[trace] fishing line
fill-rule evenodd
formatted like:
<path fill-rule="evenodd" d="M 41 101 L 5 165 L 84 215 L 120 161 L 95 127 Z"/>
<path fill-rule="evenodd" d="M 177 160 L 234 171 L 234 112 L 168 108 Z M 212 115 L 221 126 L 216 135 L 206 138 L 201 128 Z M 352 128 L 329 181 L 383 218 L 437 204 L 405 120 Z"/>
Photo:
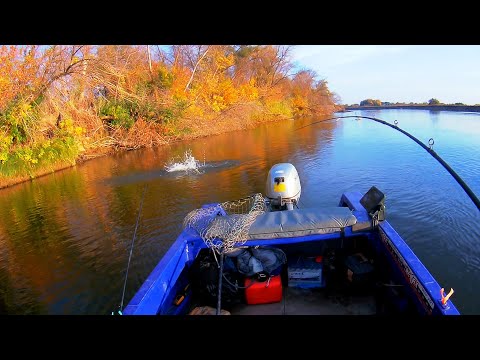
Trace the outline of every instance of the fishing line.
<path fill-rule="evenodd" d="M 360 118 L 369 119 L 380 123 L 388 126 L 402 133 L 407 136 L 413 140 L 423 148 L 443 166 L 453 177 L 466 193 L 470 198 L 476 206 L 480 212 L 480 201 L 477 197 L 464 181 L 443 159 L 433 150 L 433 146 L 434 142 L 432 138 L 429 139 L 429 148 L 423 143 L 415 137 L 406 131 L 401 129 L 397 127 L 397 120 L 393 125 L 383 120 L 372 117 L 356 115 L 354 116 L 342 116 L 325 119 L 314 122 L 300 127 L 294 130 L 299 130 L 312 125 L 322 122 L 330 120 L 342 119 L 347 118 Z"/>
<path fill-rule="evenodd" d="M 126 286 L 131 259 L 135 240 L 139 222 L 140 217 L 142 209 L 144 198 L 145 193 L 147 188 L 147 185 L 145 185 L 144 188 L 138 213 L 135 228 L 131 246 L 130 248 L 130 252 L 127 266 L 124 284 L 123 289 L 122 297 L 120 307 L 121 311 L 123 309 L 123 305 Z"/>

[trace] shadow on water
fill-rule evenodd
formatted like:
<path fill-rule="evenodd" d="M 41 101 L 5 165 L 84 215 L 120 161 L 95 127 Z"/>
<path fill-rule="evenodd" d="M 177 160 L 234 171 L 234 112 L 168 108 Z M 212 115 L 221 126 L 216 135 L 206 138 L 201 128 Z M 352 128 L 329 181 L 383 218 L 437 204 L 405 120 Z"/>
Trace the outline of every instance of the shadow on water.
<path fill-rule="evenodd" d="M 161 177 L 164 178 L 178 179 L 187 176 L 192 177 L 199 176 L 210 173 L 218 172 L 238 166 L 241 162 L 238 160 L 225 160 L 223 161 L 215 161 L 200 163 L 195 167 L 191 168 L 184 168 L 172 171 L 165 169 L 156 170 L 145 172 L 114 177 L 104 180 L 104 184 L 116 186 L 128 185 L 155 180 Z"/>

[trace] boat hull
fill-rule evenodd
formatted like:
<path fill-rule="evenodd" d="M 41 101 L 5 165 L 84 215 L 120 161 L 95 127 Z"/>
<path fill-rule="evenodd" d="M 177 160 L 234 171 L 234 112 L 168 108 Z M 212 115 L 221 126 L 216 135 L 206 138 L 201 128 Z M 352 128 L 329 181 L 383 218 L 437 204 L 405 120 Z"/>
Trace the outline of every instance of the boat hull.
<path fill-rule="evenodd" d="M 421 315 L 455 315 L 460 314 L 450 299 L 443 306 L 440 293 L 441 287 L 402 238 L 386 220 L 375 223 L 360 203 L 362 194 L 358 192 L 349 192 L 342 195 L 339 206 L 349 208 L 357 220 L 355 224 L 342 228 L 338 231 L 305 235 L 262 239 L 258 237 L 247 241 L 243 246 L 259 246 L 289 248 L 296 246 L 309 246 L 322 248 L 324 244 L 338 244 L 342 246 L 358 239 L 366 239 L 375 254 L 376 264 L 387 275 L 391 284 L 383 284 L 385 297 L 390 297 L 389 303 L 399 312 L 408 311 Z M 192 305 L 192 294 L 189 277 L 191 268 L 200 251 L 207 247 L 201 237 L 191 228 L 186 227 L 178 237 L 150 274 L 124 310 L 123 315 L 186 315 Z M 397 296 L 399 287 L 403 296 Z"/>

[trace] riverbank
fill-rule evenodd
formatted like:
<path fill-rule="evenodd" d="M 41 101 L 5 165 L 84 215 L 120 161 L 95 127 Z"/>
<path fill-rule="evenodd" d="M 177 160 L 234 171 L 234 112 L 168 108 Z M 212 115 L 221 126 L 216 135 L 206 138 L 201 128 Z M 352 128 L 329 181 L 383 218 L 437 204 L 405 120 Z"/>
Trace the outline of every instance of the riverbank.
<path fill-rule="evenodd" d="M 44 168 L 32 169 L 29 174 L 10 177 L 0 176 L 0 189 L 6 188 L 60 171 L 99 157 L 106 156 L 122 151 L 129 151 L 149 147 L 159 147 L 177 142 L 218 135 L 224 133 L 252 129 L 266 123 L 293 120 L 293 118 L 281 115 L 264 113 L 262 116 L 251 116 L 251 109 L 244 109 L 239 105 L 235 110 L 217 117 L 214 121 L 206 122 L 191 118 L 186 118 L 180 119 L 176 126 L 176 131 L 169 134 L 158 135 L 150 141 L 142 141 L 142 145 L 132 147 L 127 143 L 123 146 L 117 143 L 105 147 L 105 142 L 97 142 L 97 146 L 91 144 L 87 146 L 82 147 L 82 151 L 72 159 L 60 160 L 54 163 L 50 163 Z M 145 124 L 140 120 L 137 126 L 132 128 L 130 133 L 132 137 L 140 137 L 147 134 L 141 132 Z M 332 107 L 327 115 L 331 114 L 343 108 L 339 107 Z M 148 136 L 152 135 L 149 131 Z"/>
<path fill-rule="evenodd" d="M 353 110 L 369 110 L 392 109 L 408 109 L 419 110 L 442 111 L 449 111 L 472 112 L 480 112 L 480 106 L 473 105 L 391 105 L 385 106 L 346 106 L 344 111 Z"/>
<path fill-rule="evenodd" d="M 0 69 L 1 88 L 0 109 L 0 188 L 12 185 L 50 173 L 92 158 L 120 150 L 131 150 L 162 145 L 177 141 L 251 128 L 261 123 L 291 118 L 323 116 L 343 109 L 336 94 L 328 89 L 328 83 L 306 69 L 289 76 L 292 66 L 289 46 L 271 45 L 183 45 L 152 48 L 148 46 L 50 46 L 42 47 L 30 46 L 0 46 L 0 64 L 8 64 Z"/>

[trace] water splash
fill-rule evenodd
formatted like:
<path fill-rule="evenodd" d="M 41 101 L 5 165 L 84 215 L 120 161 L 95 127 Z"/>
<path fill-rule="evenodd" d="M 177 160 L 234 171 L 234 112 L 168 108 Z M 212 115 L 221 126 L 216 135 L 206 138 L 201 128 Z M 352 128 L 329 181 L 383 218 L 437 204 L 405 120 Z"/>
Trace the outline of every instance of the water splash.
<path fill-rule="evenodd" d="M 206 162 L 205 157 L 203 162 L 197 160 L 192 156 L 191 151 L 186 151 L 184 155 L 183 159 L 173 158 L 161 169 L 150 170 L 142 172 L 131 173 L 119 176 L 114 176 L 104 180 L 108 185 L 120 186 L 147 181 L 155 181 L 162 177 L 178 178 L 185 176 L 191 176 L 202 175 L 231 168 L 239 165 L 241 161 L 235 160 L 227 160 Z"/>
<path fill-rule="evenodd" d="M 190 150 L 186 150 L 184 154 L 184 158 L 179 161 L 181 162 L 175 162 L 175 160 L 170 160 L 169 164 L 165 165 L 165 170 L 168 172 L 182 171 L 187 172 L 192 171 L 197 173 L 201 173 L 200 172 L 199 168 L 204 165 L 199 161 L 194 158 Z"/>

